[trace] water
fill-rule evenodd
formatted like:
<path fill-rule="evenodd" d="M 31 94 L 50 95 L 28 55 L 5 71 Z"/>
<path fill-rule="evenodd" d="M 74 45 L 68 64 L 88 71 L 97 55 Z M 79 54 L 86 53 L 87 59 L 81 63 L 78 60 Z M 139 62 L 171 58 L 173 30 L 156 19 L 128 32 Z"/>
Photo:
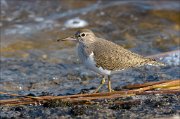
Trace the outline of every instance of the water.
<path fill-rule="evenodd" d="M 32 1 L 1 0 L 1 19 L 0 23 L 1 33 L 1 66 L 0 91 L 24 95 L 32 94 L 37 96 L 46 94 L 49 95 L 61 95 L 76 94 L 84 91 L 91 92 L 97 87 L 101 77 L 83 67 L 79 62 L 74 50 L 75 44 L 71 42 L 56 42 L 56 38 L 63 38 L 73 34 L 74 32 L 83 27 L 91 29 L 99 36 L 112 41 L 124 47 L 142 55 L 147 56 L 179 49 L 180 11 L 179 1 L 162 1 L 158 2 L 152 1 L 140 1 L 136 2 L 130 1 L 72 1 L 60 0 Z M 137 69 L 124 70 L 119 74 L 112 76 L 112 84 L 113 88 L 118 89 L 125 85 L 133 83 L 142 83 L 150 81 L 156 81 L 180 78 L 179 71 L 179 54 L 177 51 L 176 54 L 169 55 L 164 58 L 158 58 L 163 62 L 167 63 L 168 67 L 144 67 Z M 38 114 L 43 116 L 43 112 L 27 112 L 37 108 L 42 110 L 42 107 L 35 107 L 31 106 L 23 113 L 32 115 L 38 118 Z M 59 113 L 61 116 L 64 111 L 66 117 L 72 113 L 68 113 L 69 108 L 63 108 L 60 113 L 55 111 L 55 115 Z M 1 110 L 1 117 L 8 117 L 8 114 L 2 113 L 6 111 Z M 12 98 L 7 96 L 1 95 L 0 99 Z M 118 111 L 111 111 L 112 114 L 118 115 Z M 150 118 L 155 111 L 148 112 Z M 173 108 L 174 113 L 176 113 L 178 109 L 177 108 Z M 106 86 L 102 88 L 106 91 Z M 10 107 L 6 110 L 12 110 Z M 173 107 L 173 104 L 172 104 L 169 108 Z M 106 111 L 108 109 L 102 109 Z"/>

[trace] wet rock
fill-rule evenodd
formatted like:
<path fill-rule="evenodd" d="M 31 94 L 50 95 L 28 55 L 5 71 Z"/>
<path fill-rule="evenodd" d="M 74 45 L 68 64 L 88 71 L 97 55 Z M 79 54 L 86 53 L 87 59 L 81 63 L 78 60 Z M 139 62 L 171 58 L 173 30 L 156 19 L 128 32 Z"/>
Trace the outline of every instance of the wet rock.
<path fill-rule="evenodd" d="M 72 107 L 72 108 L 70 112 L 71 114 L 72 112 L 72 115 L 76 116 L 85 114 L 86 112 L 87 107 L 85 106 L 76 106 Z"/>
<path fill-rule="evenodd" d="M 32 93 L 30 93 L 26 96 L 30 96 L 35 97 L 36 95 Z"/>
<path fill-rule="evenodd" d="M 53 101 L 49 101 L 43 104 L 44 107 L 52 108 L 55 107 L 67 107 L 72 106 L 72 103 L 63 101 L 61 100 L 51 100 Z"/>

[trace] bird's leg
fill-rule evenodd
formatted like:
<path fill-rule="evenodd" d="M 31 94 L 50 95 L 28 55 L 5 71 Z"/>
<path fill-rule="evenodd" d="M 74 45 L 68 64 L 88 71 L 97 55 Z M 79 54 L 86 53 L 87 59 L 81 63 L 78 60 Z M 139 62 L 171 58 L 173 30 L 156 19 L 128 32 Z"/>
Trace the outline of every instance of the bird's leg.
<path fill-rule="evenodd" d="M 100 84 L 96 90 L 95 89 L 94 93 L 97 93 L 101 87 L 102 87 L 105 82 L 105 76 L 103 76 L 103 79 L 102 79 Z"/>
<path fill-rule="evenodd" d="M 108 88 L 109 92 L 113 92 L 114 91 L 111 87 L 111 80 L 109 75 L 108 77 Z"/>

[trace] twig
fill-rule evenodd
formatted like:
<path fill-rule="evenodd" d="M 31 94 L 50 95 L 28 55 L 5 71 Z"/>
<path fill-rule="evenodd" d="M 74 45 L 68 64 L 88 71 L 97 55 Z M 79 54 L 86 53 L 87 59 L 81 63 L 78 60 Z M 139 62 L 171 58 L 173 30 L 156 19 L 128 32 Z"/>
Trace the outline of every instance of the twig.
<path fill-rule="evenodd" d="M 136 95 L 154 94 L 179 94 L 180 92 L 179 88 L 180 86 L 180 80 L 178 79 L 179 80 L 164 81 L 160 83 L 160 82 L 153 83 L 156 85 L 147 86 L 142 88 L 130 90 L 124 91 L 115 91 L 110 93 L 108 92 L 103 93 L 87 94 L 83 94 L 64 96 L 50 96 L 32 97 L 34 98 L 29 97 L 25 97 L 13 99 L 4 100 L 0 100 L 0 105 L 17 105 L 34 104 L 39 104 L 54 100 L 62 100 L 60 101 L 75 103 L 85 101 L 85 102 L 89 102 L 94 100 L 105 99 L 111 99 L 115 98 L 131 96 Z M 154 90 L 155 89 L 157 90 Z M 174 90 L 175 89 L 177 90 Z"/>
<path fill-rule="evenodd" d="M 175 80 L 163 81 L 153 82 L 149 82 L 142 84 L 133 84 L 122 87 L 122 88 L 129 89 L 134 89 L 141 88 L 145 87 L 159 84 L 166 83 L 174 81 L 179 82 L 177 81 L 178 79 Z"/>

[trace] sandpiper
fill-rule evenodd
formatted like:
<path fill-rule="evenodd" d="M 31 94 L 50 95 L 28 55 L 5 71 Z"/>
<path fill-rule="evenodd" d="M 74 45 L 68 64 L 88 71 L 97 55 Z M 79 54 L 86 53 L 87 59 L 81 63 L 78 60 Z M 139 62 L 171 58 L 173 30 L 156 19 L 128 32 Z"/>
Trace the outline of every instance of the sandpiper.
<path fill-rule="evenodd" d="M 108 79 L 108 88 L 109 92 L 112 92 L 110 75 L 116 73 L 117 73 L 122 70 L 135 67 L 139 67 L 145 65 L 164 66 L 164 64 L 160 62 L 155 61 L 154 59 L 146 58 L 142 56 L 125 49 L 121 46 L 114 43 L 110 41 L 97 37 L 96 36 L 91 30 L 87 29 L 82 29 L 78 31 L 71 37 L 70 37 L 63 39 L 59 39 L 56 41 L 65 41 L 69 40 L 78 42 L 77 47 L 77 53 L 81 62 L 89 69 L 103 76 L 103 80 L 102 78 L 101 83 L 98 87 L 94 92 L 98 92 L 105 82 L 106 79 Z"/>

